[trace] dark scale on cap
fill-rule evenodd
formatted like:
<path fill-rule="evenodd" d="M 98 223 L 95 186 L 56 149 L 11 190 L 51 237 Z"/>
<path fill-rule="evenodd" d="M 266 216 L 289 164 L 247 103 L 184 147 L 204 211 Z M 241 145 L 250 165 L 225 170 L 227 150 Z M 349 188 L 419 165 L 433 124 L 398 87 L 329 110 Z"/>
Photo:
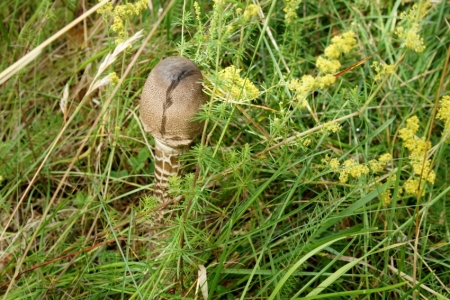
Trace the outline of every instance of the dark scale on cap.
<path fill-rule="evenodd" d="M 181 82 L 190 76 L 195 76 L 193 75 L 197 74 L 197 70 L 193 70 L 191 66 L 186 67 L 188 68 L 184 67 L 180 69 L 175 69 L 177 68 L 171 69 L 174 71 L 173 75 L 179 75 L 174 79 L 172 79 L 172 81 L 166 92 L 166 100 L 163 105 L 163 113 L 160 132 L 162 136 L 163 135 L 165 134 L 165 129 L 167 120 L 166 115 L 166 110 L 172 106 L 173 102 L 173 100 L 172 93 L 179 84 Z M 176 73 L 179 72 L 178 74 Z"/>

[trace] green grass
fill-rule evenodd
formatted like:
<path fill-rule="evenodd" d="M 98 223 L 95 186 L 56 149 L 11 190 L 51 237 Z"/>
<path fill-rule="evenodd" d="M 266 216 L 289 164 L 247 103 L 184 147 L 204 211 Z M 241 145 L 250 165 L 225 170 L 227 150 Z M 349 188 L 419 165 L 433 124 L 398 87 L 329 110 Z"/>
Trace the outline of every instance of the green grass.
<path fill-rule="evenodd" d="M 125 21 L 126 39 L 142 29 L 144 34 L 99 73 L 106 54 L 114 52 L 117 35 L 110 29 L 112 17 L 85 13 L 98 2 L 5 0 L 0 2 L 1 72 L 13 65 L 14 72 L 0 87 L 0 299 L 204 299 L 200 291 L 196 293 L 199 264 L 206 267 L 209 299 L 450 299 L 450 224 L 449 205 L 450 159 L 443 121 L 436 118 L 439 101 L 449 90 L 448 52 L 450 7 L 443 1 L 435 1 L 426 15 L 417 19 L 426 48 L 420 53 L 402 46 L 402 40 L 394 33 L 399 27 L 410 28 L 413 21 L 399 19 L 415 3 L 396 1 L 303 1 L 295 12 L 299 15 L 288 24 L 285 20 L 284 1 L 260 1 L 261 14 L 245 21 L 237 9 L 245 10 L 251 2 L 230 1 L 223 4 L 199 0 L 200 16 L 195 13 L 194 1 L 153 1 L 154 6 Z M 204 133 L 183 157 L 185 176 L 172 180 L 174 198 L 163 226 L 153 219 L 159 207 L 151 197 L 153 181 L 152 137 L 145 133 L 139 119 L 139 97 L 148 73 L 161 58 L 178 54 L 195 60 L 205 76 L 205 90 L 211 96 L 198 118 L 206 121 Z M 338 77 L 334 85 L 307 90 L 307 107 L 302 107 L 298 94 L 288 88 L 290 81 L 306 75 L 321 76 L 315 61 L 332 42 L 332 38 L 353 29 L 357 43 L 350 53 L 339 56 L 342 72 L 375 53 L 373 57 Z M 425 183 L 423 196 L 407 194 L 404 187 L 409 177 L 425 182 L 427 176 L 414 174 L 410 153 L 400 135 L 410 117 L 419 117 L 417 136 L 432 142 L 427 157 L 436 176 L 434 184 Z M 244 92 L 232 99 L 220 72 L 232 65 L 261 91 L 255 100 L 243 99 Z M 366 174 L 341 182 L 342 163 L 350 158 L 371 170 Z M 394 73 L 375 80 L 374 61 L 395 65 Z M 393 158 L 379 172 L 373 172 L 370 162 L 388 152 Z M 95 89 L 94 83 L 114 71 L 121 81 Z M 26 64 L 12 65 L 40 46 L 43 50 Z M 87 17 L 63 35 L 56 33 L 79 16 Z M 337 172 L 323 161 L 326 157 L 339 159 L 341 166 Z M 342 128 L 336 133 L 324 129 L 325 123 L 335 120 Z M 67 85 L 65 115 L 59 108 Z"/>

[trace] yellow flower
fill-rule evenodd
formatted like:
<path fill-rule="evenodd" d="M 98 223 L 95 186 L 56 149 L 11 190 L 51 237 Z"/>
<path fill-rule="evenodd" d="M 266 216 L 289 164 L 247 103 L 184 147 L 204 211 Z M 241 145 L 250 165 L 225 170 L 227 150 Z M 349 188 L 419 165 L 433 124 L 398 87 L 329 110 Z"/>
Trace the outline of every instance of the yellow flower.
<path fill-rule="evenodd" d="M 330 158 L 327 153 L 327 155 L 320 161 L 326 166 L 328 166 L 330 167 L 332 171 L 337 172 L 339 171 L 340 165 L 339 160 L 336 158 Z"/>
<path fill-rule="evenodd" d="M 407 148 L 411 151 L 411 155 L 409 155 L 413 158 L 419 158 L 423 157 L 426 152 L 427 151 L 431 148 L 431 144 L 430 142 L 425 140 L 425 137 L 423 137 L 419 139 L 415 137 L 414 140 L 413 147 Z"/>
<path fill-rule="evenodd" d="M 353 178 L 357 178 L 361 176 L 369 173 L 369 169 L 367 166 L 359 164 L 358 164 L 349 168 L 347 171 Z M 344 163 L 345 165 L 345 162 Z"/>
<path fill-rule="evenodd" d="M 354 160 L 352 159 L 348 159 L 342 164 L 342 168 L 344 168 L 339 172 L 340 174 L 339 179 L 341 183 L 345 183 L 348 181 L 348 177 L 350 174 L 353 178 L 357 178 L 361 176 L 369 173 L 369 169 L 367 166 L 359 164 Z"/>
<path fill-rule="evenodd" d="M 326 74 L 335 73 L 338 71 L 341 66 L 340 62 L 337 60 L 330 60 L 326 59 L 321 56 L 319 56 L 316 62 L 316 65 L 318 69 L 322 72 Z"/>
<path fill-rule="evenodd" d="M 383 74 L 384 75 L 389 75 L 393 74 L 395 70 L 395 66 L 394 65 L 390 65 L 383 63 L 380 64 L 379 62 L 375 61 L 374 61 L 371 66 L 375 71 L 377 74 L 376 76 L 375 74 L 374 80 L 381 80 Z"/>
<path fill-rule="evenodd" d="M 248 5 L 244 12 L 243 17 L 244 15 L 244 19 L 248 20 L 255 16 L 257 16 L 260 10 L 260 8 L 259 6 L 254 4 L 249 4 L 251 5 Z"/>
<path fill-rule="evenodd" d="M 324 165 L 328 165 L 330 160 L 330 158 L 328 154 L 326 154 L 324 158 L 321 159 L 321 161 Z"/>
<path fill-rule="evenodd" d="M 421 19 L 427 14 L 428 10 L 431 6 L 431 2 L 430 1 L 426 1 L 422 3 L 419 13 L 417 13 L 418 7 L 417 3 L 416 5 L 415 3 L 410 10 L 406 13 L 407 12 L 403 12 L 399 15 L 403 19 L 413 20 L 417 20 L 416 19 L 417 16 L 420 20 Z"/>
<path fill-rule="evenodd" d="M 328 162 L 330 163 L 328 163 L 331 169 L 331 170 L 335 171 L 335 172 L 339 170 L 340 164 L 338 159 L 337 158 L 333 158 Z"/>
<path fill-rule="evenodd" d="M 425 180 L 434 185 L 435 178 L 436 176 L 433 170 L 431 170 L 431 163 L 429 159 L 426 159 L 427 153 L 432 146 L 430 142 L 426 141 L 424 137 L 420 138 L 416 137 L 415 134 L 418 130 L 419 126 L 419 121 L 417 117 L 413 116 L 407 120 L 406 128 L 401 129 L 399 132 L 400 138 L 403 139 L 405 148 L 407 148 L 410 152 L 409 158 L 411 162 L 413 169 L 415 175 L 419 176 L 423 176 Z"/>
<path fill-rule="evenodd" d="M 383 171 L 384 167 L 392 160 L 392 158 L 391 154 L 387 153 L 386 153 L 382 155 L 381 155 L 378 161 L 375 159 L 369 161 L 369 165 L 372 172 L 374 172 L 374 173 Z"/>
<path fill-rule="evenodd" d="M 381 163 L 374 159 L 373 159 L 369 161 L 369 165 L 372 172 L 377 173 L 375 172 L 379 172 L 383 170 L 383 167 Z"/>
<path fill-rule="evenodd" d="M 114 18 L 113 25 L 111 27 L 112 30 L 117 33 L 125 30 L 124 23 L 121 17 L 119 16 L 115 16 Z"/>
<path fill-rule="evenodd" d="M 441 106 L 442 107 L 438 110 L 437 119 L 444 121 L 444 131 L 443 129 L 444 134 L 446 134 L 450 133 L 450 95 L 445 95 L 447 96 L 443 96 L 440 102 Z"/>
<path fill-rule="evenodd" d="M 302 87 L 303 85 L 301 80 L 294 78 L 287 82 L 286 84 L 289 90 L 297 92 L 301 92 Z"/>
<path fill-rule="evenodd" d="M 301 109 L 302 108 L 307 106 L 306 97 L 308 96 L 309 92 L 313 90 L 315 86 L 315 78 L 312 76 L 308 75 L 304 75 L 301 80 L 297 79 L 293 79 L 291 80 L 287 83 L 287 87 L 291 90 L 295 92 L 295 98 L 298 103 L 299 103 Z"/>
<path fill-rule="evenodd" d="M 384 166 L 389 162 L 392 160 L 392 155 L 390 153 L 386 153 L 382 155 L 381 155 L 379 159 L 378 159 L 380 163 L 384 163 Z"/>
<path fill-rule="evenodd" d="M 405 29 L 401 26 L 396 29 L 395 33 L 399 38 L 403 40 L 402 47 L 405 47 L 419 53 L 424 51 L 425 47 L 423 38 L 419 35 L 419 24 L 415 21 L 410 28 Z"/>
<path fill-rule="evenodd" d="M 129 3 L 124 4 L 113 7 L 113 5 L 110 1 L 97 11 L 105 17 L 108 16 L 113 16 L 113 23 L 111 26 L 111 30 L 116 33 L 118 37 L 117 37 L 115 41 L 116 45 L 122 43 L 128 38 L 128 34 L 125 28 L 124 22 L 130 18 L 135 15 L 139 15 L 142 11 L 148 7 L 147 0 L 138 0 L 135 4 Z"/>
<path fill-rule="evenodd" d="M 329 59 L 319 56 L 316 61 L 316 65 L 320 72 L 324 73 L 326 75 L 314 77 L 310 75 L 303 76 L 301 80 L 297 79 L 293 79 L 287 83 L 287 87 L 296 93 L 295 98 L 298 103 L 303 107 L 307 106 L 306 98 L 313 89 L 323 89 L 335 83 L 337 78 L 331 74 L 338 72 L 341 66 L 340 62 L 335 58 L 339 57 L 341 53 L 348 53 L 353 48 L 356 43 L 355 33 L 352 30 L 339 36 L 334 37 L 331 44 L 325 50 L 325 56 L 329 58 Z M 285 11 L 291 2 L 287 0 L 287 4 Z"/>
<path fill-rule="evenodd" d="M 405 141 L 409 143 L 411 139 L 413 142 L 415 138 L 414 134 L 418 131 L 419 127 L 419 120 L 417 116 L 412 116 L 414 117 L 409 118 L 406 123 L 406 128 L 404 128 L 399 131 L 399 136 Z M 409 145 L 411 146 L 405 146 L 409 149 L 413 149 L 414 148 L 414 144 Z"/>
<path fill-rule="evenodd" d="M 339 181 L 342 183 L 344 183 L 348 182 L 348 173 L 346 172 L 341 172 L 339 177 Z"/>
<path fill-rule="evenodd" d="M 349 31 L 347 32 L 346 32 L 341 35 L 333 37 L 331 41 L 341 53 L 348 53 L 353 49 L 356 44 L 356 35 L 353 31 Z"/>
<path fill-rule="evenodd" d="M 142 11 L 148 8 L 148 5 L 147 0 L 139 0 L 135 5 L 137 13 L 135 14 L 139 14 Z"/>
<path fill-rule="evenodd" d="M 334 44 L 330 44 L 332 45 L 327 46 L 324 51 L 325 56 L 326 56 L 331 59 L 336 59 L 340 56 L 341 52 L 339 50 L 338 46 Z"/>
<path fill-rule="evenodd" d="M 319 89 L 323 89 L 335 83 L 336 79 L 337 78 L 333 75 L 331 74 L 327 74 L 325 75 L 316 77 L 314 86 Z"/>
<path fill-rule="evenodd" d="M 240 69 L 236 69 L 234 65 L 226 68 L 219 72 L 219 88 L 221 93 L 223 97 L 229 96 L 236 101 L 244 101 L 252 100 L 258 97 L 260 93 L 258 89 L 249 79 L 240 77 Z"/>
<path fill-rule="evenodd" d="M 419 8 L 416 3 L 407 13 L 405 12 L 401 13 L 400 16 L 403 19 L 408 19 L 408 24 L 406 28 L 401 26 L 397 27 L 395 33 L 402 41 L 402 46 L 410 49 L 416 52 L 422 52 L 425 48 L 424 42 L 423 38 L 419 34 L 420 28 L 419 24 L 419 20 L 423 18 L 427 14 L 428 10 L 431 6 L 430 1 L 425 1 L 421 6 L 419 12 L 418 10 Z"/>
<path fill-rule="evenodd" d="M 419 127 L 419 120 L 417 116 L 413 116 L 407 120 L 407 128 L 411 130 L 412 130 L 413 133 L 416 133 L 418 131 Z"/>
<path fill-rule="evenodd" d="M 387 190 L 383 193 L 381 195 L 381 200 L 383 207 L 386 207 L 390 205 L 392 199 L 391 198 L 391 192 L 389 189 Z"/>
<path fill-rule="evenodd" d="M 424 161 L 423 163 L 423 157 L 422 159 L 413 161 L 412 165 L 413 167 L 414 173 L 419 176 L 423 174 L 424 179 L 430 183 L 433 184 L 436 176 L 433 170 L 430 169 L 430 164 L 431 164 L 429 160 Z"/>
<path fill-rule="evenodd" d="M 98 9 L 97 12 L 98 13 L 105 17 L 108 16 L 112 15 L 113 8 L 113 4 L 111 2 L 107 2 L 104 6 Z"/>
<path fill-rule="evenodd" d="M 417 193 L 419 187 L 419 183 L 417 180 L 409 178 L 404 184 L 403 187 L 406 193 L 406 194 L 410 194 L 413 195 Z"/>
<path fill-rule="evenodd" d="M 117 84 L 119 81 L 120 80 L 116 73 L 117 72 L 113 72 L 109 74 L 109 78 L 111 83 L 112 86 L 113 84 L 113 86 Z"/>
<path fill-rule="evenodd" d="M 353 31 L 350 31 L 346 32 L 341 35 L 336 36 L 331 39 L 331 44 L 325 48 L 324 54 L 330 59 L 336 59 L 343 53 L 347 54 L 348 53 L 353 49 L 356 44 L 356 36 L 354 32 Z"/>
<path fill-rule="evenodd" d="M 345 161 L 344 160 L 343 167 L 347 169 L 347 170 L 354 166 L 358 165 L 358 163 L 353 159 L 349 159 Z"/>
<path fill-rule="evenodd" d="M 342 129 L 342 126 L 338 123 L 334 121 L 330 121 L 326 123 L 325 123 L 322 130 L 325 132 L 331 132 L 336 133 Z"/>

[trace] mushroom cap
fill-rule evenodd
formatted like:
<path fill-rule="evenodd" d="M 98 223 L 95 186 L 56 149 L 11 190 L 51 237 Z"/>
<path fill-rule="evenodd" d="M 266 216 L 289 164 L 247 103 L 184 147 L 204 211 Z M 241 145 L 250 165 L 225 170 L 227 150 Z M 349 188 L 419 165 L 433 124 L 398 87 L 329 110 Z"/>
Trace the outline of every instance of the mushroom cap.
<path fill-rule="evenodd" d="M 176 147 L 185 146 L 191 143 L 195 137 L 201 133 L 203 126 L 203 122 L 190 120 L 200 111 L 200 106 L 207 101 L 207 95 L 203 92 L 201 82 L 203 78 L 201 71 L 191 60 L 181 57 L 168 57 L 159 62 L 153 69 L 146 80 L 141 97 L 140 110 L 140 117 L 145 130 L 160 141 L 171 147 Z"/>

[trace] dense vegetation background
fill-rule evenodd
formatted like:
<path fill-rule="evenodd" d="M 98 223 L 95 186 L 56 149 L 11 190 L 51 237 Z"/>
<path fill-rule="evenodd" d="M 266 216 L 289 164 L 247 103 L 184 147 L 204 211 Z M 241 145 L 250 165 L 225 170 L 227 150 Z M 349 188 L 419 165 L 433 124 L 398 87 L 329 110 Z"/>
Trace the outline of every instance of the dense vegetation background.
<path fill-rule="evenodd" d="M 450 297 L 449 145 L 450 119 L 449 73 L 450 7 L 446 1 L 202 1 L 102 2 L 78 0 L 44 1 L 4 0 L 0 4 L 1 61 L 0 66 L 0 290 L 1 299 L 324 299 L 446 299 Z M 205 76 L 204 88 L 211 98 L 197 118 L 205 121 L 204 133 L 183 157 L 185 175 L 171 179 L 173 202 L 168 206 L 164 224 L 155 222 L 155 213 L 162 208 L 151 196 L 153 181 L 152 138 L 144 132 L 138 115 L 139 97 L 148 73 L 160 59 L 174 55 L 188 57 L 197 63 Z"/>

